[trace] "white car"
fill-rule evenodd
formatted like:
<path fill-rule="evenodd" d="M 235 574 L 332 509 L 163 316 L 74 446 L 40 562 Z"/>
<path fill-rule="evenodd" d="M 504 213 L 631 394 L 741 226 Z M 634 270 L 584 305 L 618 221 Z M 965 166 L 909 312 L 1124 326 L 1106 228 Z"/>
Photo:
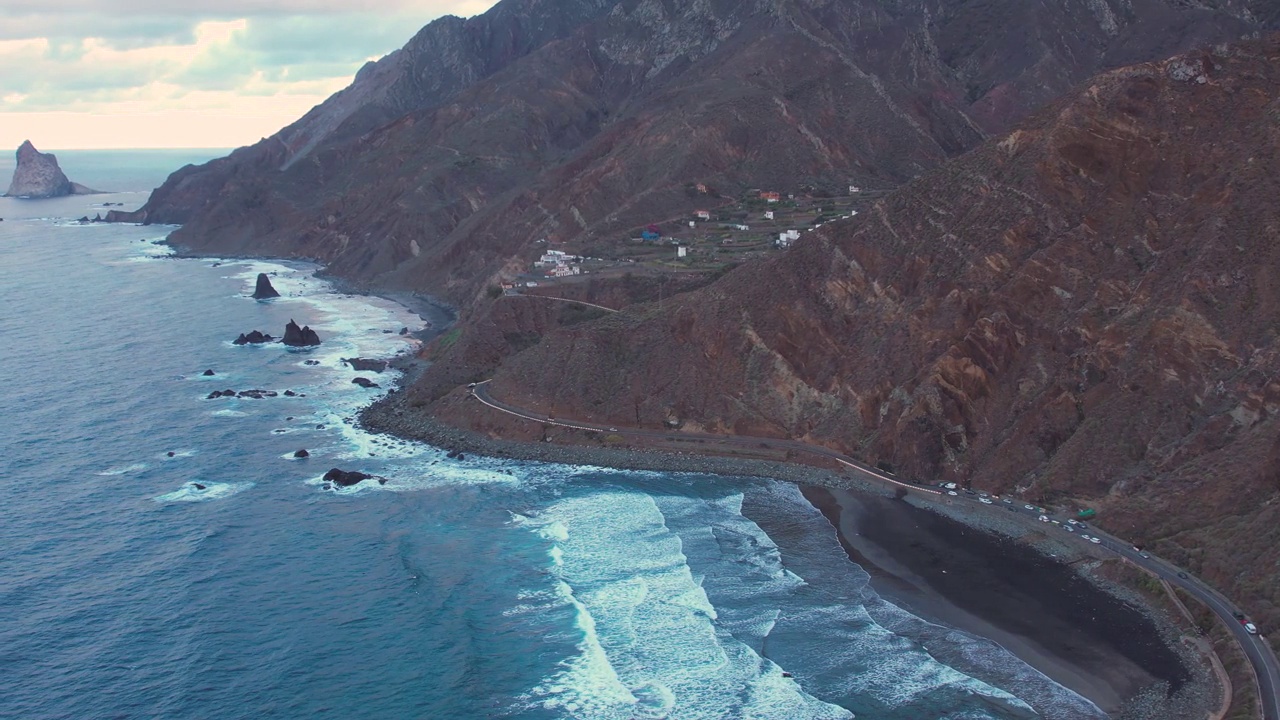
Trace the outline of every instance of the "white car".
<path fill-rule="evenodd" d="M 1071 526 L 1069 525 L 1066 525 L 1062 526 L 1064 530 L 1074 533 L 1075 529 Z"/>
<path fill-rule="evenodd" d="M 1244 627 L 1249 634 L 1253 635 L 1257 635 L 1258 631 L 1255 625 L 1250 622 L 1244 623 Z"/>
<path fill-rule="evenodd" d="M 1069 519 L 1067 522 L 1072 525 L 1074 525 L 1078 524 L 1078 521 L 1074 519 Z"/>
<path fill-rule="evenodd" d="M 1032 505 L 1028 504 L 1026 504 L 1025 506 L 1024 504 L 1024 509 L 1033 511 L 1036 510 L 1036 507 Z"/>
<path fill-rule="evenodd" d="M 1050 522 L 1048 517 L 1044 515 L 1039 515 L 1038 520 L 1042 522 L 1046 523 Z"/>
<path fill-rule="evenodd" d="M 992 505 L 993 503 L 990 499 L 986 498 L 980 498 L 980 502 L 987 505 Z"/>
<path fill-rule="evenodd" d="M 1081 534 L 1081 538 L 1086 540 L 1090 540 L 1091 536 L 1087 534 Z"/>
<path fill-rule="evenodd" d="M 957 492 L 953 490 L 946 492 L 950 496 L 958 496 Z"/>
<path fill-rule="evenodd" d="M 1090 542 L 1094 544 L 1100 544 L 1100 541 L 1101 542 L 1099 538 L 1095 536 L 1090 538 Z"/>

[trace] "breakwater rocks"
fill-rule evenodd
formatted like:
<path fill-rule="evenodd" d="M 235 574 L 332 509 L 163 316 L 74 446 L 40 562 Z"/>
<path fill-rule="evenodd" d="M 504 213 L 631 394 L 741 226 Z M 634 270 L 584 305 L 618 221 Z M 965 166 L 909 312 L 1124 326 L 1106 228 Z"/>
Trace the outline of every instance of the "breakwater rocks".
<path fill-rule="evenodd" d="M 359 425 L 368 430 L 390 434 L 406 439 L 421 441 L 452 451 L 486 456 L 578 465 L 596 465 L 619 469 L 703 473 L 730 476 L 764 477 L 796 483 L 845 488 L 849 486 L 848 479 L 823 468 L 778 462 L 683 454 L 657 450 L 563 445 L 510 441 L 490 438 L 440 423 L 424 411 L 409 404 L 406 393 L 396 392 L 381 398 L 359 414 Z"/>

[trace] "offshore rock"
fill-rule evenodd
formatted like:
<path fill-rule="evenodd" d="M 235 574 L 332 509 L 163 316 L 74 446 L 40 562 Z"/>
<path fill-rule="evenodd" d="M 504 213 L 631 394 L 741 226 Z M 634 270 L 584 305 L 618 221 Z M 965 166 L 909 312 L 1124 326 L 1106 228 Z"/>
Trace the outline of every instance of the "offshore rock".
<path fill-rule="evenodd" d="M 76 194 L 93 194 L 99 192 L 70 181 L 59 167 L 56 158 L 53 154 L 39 152 L 28 139 L 16 151 L 17 164 L 6 196 L 33 199 L 40 199 L 66 196 Z M 84 221 L 89 222 L 87 216 Z"/>
<path fill-rule="evenodd" d="M 367 378 L 361 377 L 355 377 L 351 382 L 367 389 L 379 388 L 380 386 Z"/>
<path fill-rule="evenodd" d="M 322 344 L 316 332 L 307 326 L 299 327 L 292 318 L 286 326 L 285 333 L 282 342 L 286 345 L 298 347 L 317 346 Z"/>
<path fill-rule="evenodd" d="M 347 364 L 355 370 L 360 372 L 364 372 L 368 371 L 380 373 L 384 371 L 388 365 L 388 362 L 384 360 L 357 358 L 348 358 L 342 360 L 343 364 Z"/>
<path fill-rule="evenodd" d="M 254 330 L 247 334 L 241 333 L 233 343 L 234 345 L 259 344 L 272 341 L 274 338 L 269 335 L 261 333 L 260 331 Z"/>
<path fill-rule="evenodd" d="M 280 295 L 272 285 L 268 276 L 264 273 L 259 273 L 257 277 L 255 290 L 252 297 L 259 300 L 280 297 Z"/>
<path fill-rule="evenodd" d="M 332 483 L 341 487 L 349 487 L 373 476 L 357 471 L 346 471 L 336 468 L 331 468 L 323 477 L 323 481 Z"/>

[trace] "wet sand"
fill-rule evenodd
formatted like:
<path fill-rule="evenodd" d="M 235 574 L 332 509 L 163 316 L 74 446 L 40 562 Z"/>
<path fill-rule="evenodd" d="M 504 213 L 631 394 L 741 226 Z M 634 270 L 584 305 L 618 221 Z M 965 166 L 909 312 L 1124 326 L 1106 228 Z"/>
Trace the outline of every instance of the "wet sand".
<path fill-rule="evenodd" d="M 1128 699 L 1155 682 L 1166 681 L 1176 690 L 1191 677 L 1179 656 L 1166 646 L 1153 622 L 1143 613 L 1086 581 L 1070 568 L 1025 545 L 899 501 L 848 490 L 805 487 L 805 496 L 836 526 L 841 543 L 852 560 L 871 575 L 872 587 L 884 598 L 922 618 L 995 641 L 1050 678 L 1084 696 L 1111 714 Z"/>

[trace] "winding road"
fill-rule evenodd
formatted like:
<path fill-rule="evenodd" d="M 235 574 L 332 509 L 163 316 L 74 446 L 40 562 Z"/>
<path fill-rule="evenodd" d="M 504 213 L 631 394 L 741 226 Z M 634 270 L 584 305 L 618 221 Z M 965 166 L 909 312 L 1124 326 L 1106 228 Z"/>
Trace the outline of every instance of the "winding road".
<path fill-rule="evenodd" d="M 1254 670 L 1263 720 L 1280 720 L 1280 661 L 1263 636 L 1250 634 L 1243 625 L 1243 613 L 1221 594 L 1194 576 L 1113 536 L 1086 525 L 1071 534 L 1079 536 L 1091 533 L 1100 541 L 1092 544 L 1110 551 L 1181 589 L 1202 602 L 1220 618 L 1238 643 Z M 806 453 L 838 462 L 856 473 L 878 481 L 933 495 L 944 495 L 942 490 L 900 480 L 866 466 L 834 450 L 793 440 L 611 427 L 587 422 L 558 420 L 550 416 L 510 405 L 491 397 L 487 380 L 468 387 L 472 397 L 492 409 L 537 423 L 582 430 L 617 434 L 626 437 L 671 441 L 713 441 L 722 445 L 735 445 L 750 449 L 763 447 Z M 968 491 L 947 493 L 952 499 L 985 506 L 994 511 L 1000 509 L 1038 517 L 1045 515 L 1048 527 L 1065 528 L 1071 523 L 1053 524 L 1051 516 L 1028 504 L 1016 503 L 1009 499 L 997 500 Z M 1082 537 L 1077 537 L 1082 544 L 1092 542 Z"/>

